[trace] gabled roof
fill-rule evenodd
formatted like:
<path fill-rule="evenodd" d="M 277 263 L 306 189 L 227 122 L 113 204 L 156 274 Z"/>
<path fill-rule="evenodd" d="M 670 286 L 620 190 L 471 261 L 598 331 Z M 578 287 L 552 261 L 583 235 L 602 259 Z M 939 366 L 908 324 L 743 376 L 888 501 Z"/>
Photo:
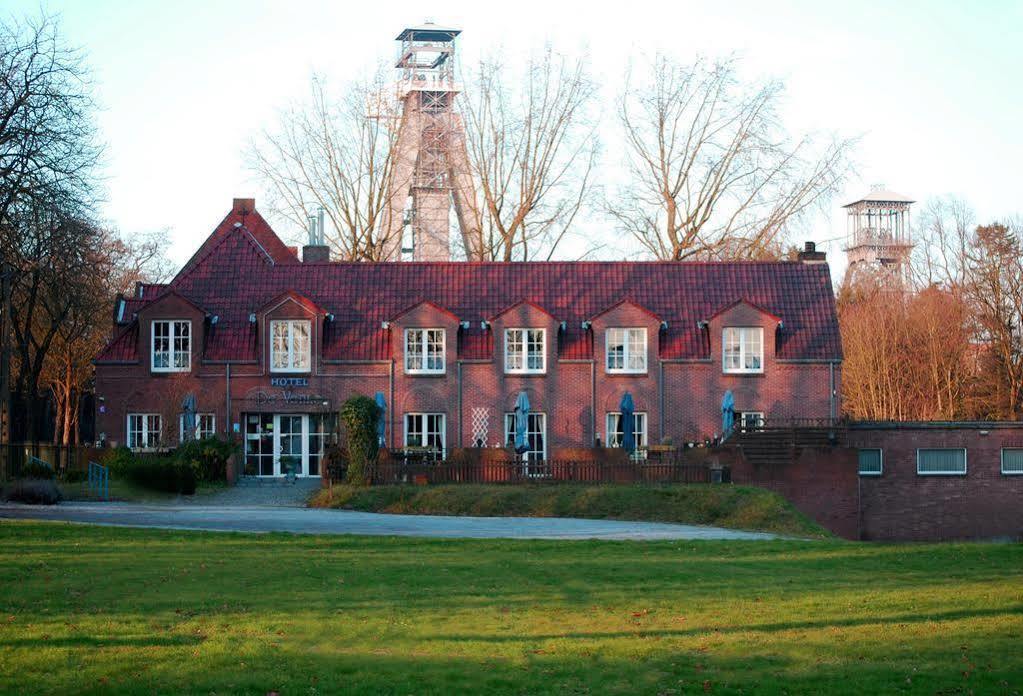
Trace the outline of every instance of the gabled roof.
<path fill-rule="evenodd" d="M 615 303 L 589 318 L 591 321 L 621 306 L 630 305 L 642 311 L 650 316 L 657 321 L 663 321 L 661 317 L 656 313 L 644 306 L 635 302 L 631 299 L 625 298 Z"/>
<path fill-rule="evenodd" d="M 285 301 L 290 300 L 314 314 L 325 314 L 329 313 L 311 299 L 293 290 L 289 289 L 272 298 L 259 308 L 260 313 L 271 310 Z"/>
<path fill-rule="evenodd" d="M 232 209 L 179 272 L 178 276 L 185 274 L 226 238 L 232 235 L 244 232 L 259 246 L 273 263 L 297 263 L 299 259 L 291 248 L 284 244 L 261 215 L 255 210 L 254 199 L 234 199 Z"/>
<path fill-rule="evenodd" d="M 143 302 L 135 311 L 135 313 L 147 308 L 155 307 L 171 298 L 179 299 L 200 313 L 207 314 L 207 310 L 199 305 L 195 302 L 179 293 L 174 288 L 170 288 L 151 301 Z"/>
<path fill-rule="evenodd" d="M 335 319 L 325 324 L 323 350 L 327 360 L 390 360 L 391 345 L 383 323 L 422 303 L 432 303 L 471 327 L 460 331 L 460 356 L 491 358 L 493 338 L 478 328 L 480 323 L 525 300 L 567 324 L 559 334 L 559 357 L 586 359 L 594 357 L 591 333 L 580 330 L 580 325 L 626 299 L 668 323 L 660 335 L 660 357 L 667 359 L 705 359 L 711 356 L 707 336 L 696 324 L 738 301 L 745 301 L 784 321 L 776 336 L 779 359 L 840 360 L 842 353 L 829 267 L 825 264 L 810 265 L 797 262 L 412 262 L 378 263 L 337 262 L 308 264 L 275 262 L 254 236 L 241 228 L 222 233 L 223 222 L 204 245 L 205 255 L 198 254 L 169 285 L 172 290 L 219 318 L 206 347 L 208 359 L 251 360 L 256 355 L 248 316 L 289 290 L 307 297 Z M 284 254 L 286 247 L 278 240 L 267 244 Z"/>
<path fill-rule="evenodd" d="M 527 305 L 548 316 L 553 319 L 557 319 L 552 313 L 532 300 L 526 298 L 522 298 L 505 307 L 487 319 L 491 321 L 496 319 L 519 306 L 523 305 Z"/>
<path fill-rule="evenodd" d="M 404 308 L 389 318 L 390 321 L 396 321 L 405 315 L 413 311 L 422 306 L 428 306 L 450 316 L 453 320 L 458 321 L 459 317 L 451 311 L 435 302 L 428 300 L 422 300 L 414 303 Z"/>
<path fill-rule="evenodd" d="M 723 306 L 708 317 L 707 320 L 713 319 L 727 311 L 741 304 L 746 304 L 755 310 L 772 318 L 777 321 L 782 322 L 781 318 L 769 310 L 759 305 L 744 298 L 740 298 Z"/>

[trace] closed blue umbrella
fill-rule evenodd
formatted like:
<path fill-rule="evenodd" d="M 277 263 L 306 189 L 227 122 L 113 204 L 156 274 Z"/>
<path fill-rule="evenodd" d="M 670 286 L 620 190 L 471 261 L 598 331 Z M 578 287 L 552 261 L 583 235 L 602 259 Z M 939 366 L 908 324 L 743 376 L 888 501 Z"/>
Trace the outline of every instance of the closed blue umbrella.
<path fill-rule="evenodd" d="M 378 442 L 380 447 L 385 447 L 386 422 L 385 418 L 386 412 L 386 401 L 383 393 L 378 391 L 375 395 L 375 401 L 379 411 L 378 416 L 377 428 Z"/>
<path fill-rule="evenodd" d="M 725 439 L 730 433 L 734 426 L 735 420 L 734 398 L 731 391 L 727 390 L 724 395 L 721 406 L 722 416 L 722 439 Z"/>
<path fill-rule="evenodd" d="M 619 408 L 621 415 L 622 441 L 621 446 L 631 455 L 634 451 L 636 446 L 635 433 L 634 403 L 630 392 L 625 392 L 621 400 Z"/>
<path fill-rule="evenodd" d="M 515 406 L 514 414 L 515 436 L 514 441 L 515 447 L 515 451 L 520 454 L 527 452 L 529 449 L 528 437 L 527 433 L 528 427 L 528 418 L 530 410 L 530 403 L 526 392 L 522 391 L 518 395 Z"/>
<path fill-rule="evenodd" d="M 184 398 L 181 404 L 183 415 L 183 424 L 182 422 L 183 431 L 182 435 L 184 441 L 190 441 L 194 439 L 196 428 L 196 414 L 197 404 L 195 394 L 189 393 Z"/>

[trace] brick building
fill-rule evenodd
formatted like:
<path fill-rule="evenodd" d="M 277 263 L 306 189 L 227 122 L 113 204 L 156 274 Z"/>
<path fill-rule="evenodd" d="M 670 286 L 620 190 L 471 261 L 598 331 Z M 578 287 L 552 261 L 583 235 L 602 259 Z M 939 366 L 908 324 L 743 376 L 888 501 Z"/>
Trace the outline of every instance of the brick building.
<path fill-rule="evenodd" d="M 558 449 L 616 442 L 618 404 L 626 391 L 634 397 L 639 445 L 703 439 L 719 432 L 722 393 L 731 389 L 741 419 L 835 418 L 839 413 L 841 345 L 828 266 L 812 248 L 792 262 L 329 263 L 324 247 L 305 247 L 302 257 L 280 240 L 247 199 L 236 199 L 231 211 L 169 285 L 140 285 L 132 297 L 119 298 L 114 309 L 115 334 L 96 360 L 97 431 L 108 444 L 145 448 L 172 446 L 181 436 L 180 404 L 187 393 L 197 397 L 199 433 L 235 433 L 245 440 L 245 474 L 279 475 L 282 454 L 294 456 L 301 475 L 317 475 L 322 445 L 335 429 L 337 408 L 350 395 L 383 393 L 387 404 L 386 439 L 391 448 L 413 445 L 440 449 L 506 443 L 509 414 L 520 391 L 530 398 L 530 457 L 556 458 Z"/>

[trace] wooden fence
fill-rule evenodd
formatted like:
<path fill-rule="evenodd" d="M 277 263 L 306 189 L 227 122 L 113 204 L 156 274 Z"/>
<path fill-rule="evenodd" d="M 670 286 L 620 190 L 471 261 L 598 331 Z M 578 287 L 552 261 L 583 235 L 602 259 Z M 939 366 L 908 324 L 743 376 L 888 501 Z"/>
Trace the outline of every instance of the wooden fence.
<path fill-rule="evenodd" d="M 90 459 L 98 459 L 103 451 L 87 446 L 75 446 L 67 447 L 50 443 L 15 443 L 7 446 L 0 445 L 0 480 L 15 478 L 31 457 L 35 457 L 47 463 L 56 471 L 75 470 L 86 473 Z"/>
<path fill-rule="evenodd" d="M 548 460 L 542 461 L 457 461 L 417 462 L 397 460 L 373 463 L 369 471 L 370 483 L 374 485 L 403 484 L 510 484 L 571 482 L 601 484 L 634 483 L 706 483 L 728 480 L 728 471 L 714 470 L 708 465 L 688 463 L 681 461 L 643 461 L 609 462 Z M 345 480 L 348 465 L 340 463 L 329 467 L 329 474 L 334 481 Z"/>

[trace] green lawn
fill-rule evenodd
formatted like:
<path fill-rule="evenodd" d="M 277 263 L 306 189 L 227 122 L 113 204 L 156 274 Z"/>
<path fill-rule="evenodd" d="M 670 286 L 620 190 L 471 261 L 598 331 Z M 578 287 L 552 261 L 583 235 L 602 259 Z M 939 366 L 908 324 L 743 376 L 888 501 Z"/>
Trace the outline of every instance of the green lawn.
<path fill-rule="evenodd" d="M 105 693 L 283 694 L 632 693 L 1011 694 L 1023 690 L 1023 545 L 871 545 L 829 541 L 759 542 L 563 542 L 427 540 L 273 535 L 239 535 L 0 522 L 0 693 Z"/>
<path fill-rule="evenodd" d="M 410 514 L 496 516 L 565 517 L 651 521 L 718 526 L 738 529 L 764 531 L 798 537 L 831 537 L 830 533 L 799 512 L 782 496 L 762 488 L 726 485 L 686 484 L 661 485 L 655 484 L 595 485 L 565 483 L 525 485 L 475 485 L 463 484 L 420 486 L 403 485 L 362 487 L 338 486 L 319 492 L 310 503 L 313 507 L 332 507 L 364 511 Z"/>

